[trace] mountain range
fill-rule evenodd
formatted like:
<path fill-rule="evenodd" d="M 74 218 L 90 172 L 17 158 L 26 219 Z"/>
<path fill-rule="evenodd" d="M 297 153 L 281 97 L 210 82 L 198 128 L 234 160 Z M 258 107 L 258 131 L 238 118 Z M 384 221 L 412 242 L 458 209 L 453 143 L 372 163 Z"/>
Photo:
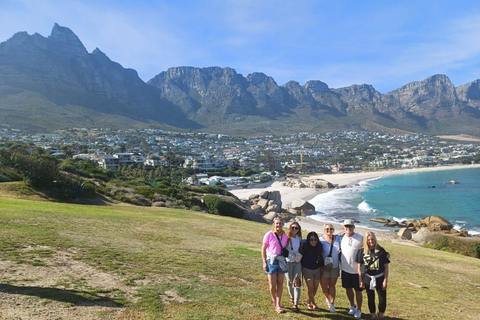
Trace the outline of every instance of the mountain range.
<path fill-rule="evenodd" d="M 196 130 L 234 134 L 263 134 L 307 131 L 318 132 L 346 130 L 390 132 L 407 132 L 468 134 L 480 136 L 480 79 L 455 87 L 446 75 L 434 75 L 422 81 L 412 82 L 382 95 L 372 85 L 365 84 L 333 89 L 319 80 L 312 80 L 302 85 L 294 81 L 279 86 L 274 79 L 260 72 L 251 73 L 245 77 L 231 68 L 210 67 L 206 68 L 186 67 L 174 67 L 160 73 L 147 82 L 142 81 L 135 70 L 126 68 L 111 60 L 98 48 L 89 53 L 80 40 L 70 29 L 55 24 L 49 37 L 19 32 L 0 44 L 0 128 L 15 128 L 36 131 L 50 131 L 75 127 L 146 128 L 162 128 L 180 130 Z"/>

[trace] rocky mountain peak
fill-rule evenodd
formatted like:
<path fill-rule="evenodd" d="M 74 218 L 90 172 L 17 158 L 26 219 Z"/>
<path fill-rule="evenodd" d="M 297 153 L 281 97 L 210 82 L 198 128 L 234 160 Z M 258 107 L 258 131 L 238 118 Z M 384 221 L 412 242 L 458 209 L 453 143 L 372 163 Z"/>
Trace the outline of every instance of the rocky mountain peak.
<path fill-rule="evenodd" d="M 80 57 L 88 54 L 87 50 L 77 36 L 68 28 L 60 26 L 56 23 L 55 24 L 50 35 L 48 38 L 52 47 L 52 49 L 56 50 L 60 53 L 72 57 Z"/>

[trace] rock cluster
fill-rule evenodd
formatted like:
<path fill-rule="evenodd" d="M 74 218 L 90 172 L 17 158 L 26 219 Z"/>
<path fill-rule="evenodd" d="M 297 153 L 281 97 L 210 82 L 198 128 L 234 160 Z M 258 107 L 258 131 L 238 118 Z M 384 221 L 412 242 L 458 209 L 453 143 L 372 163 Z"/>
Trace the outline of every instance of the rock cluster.
<path fill-rule="evenodd" d="M 337 184 L 333 184 L 325 180 L 321 179 L 311 179 L 305 180 L 307 179 L 291 178 L 286 178 L 285 182 L 283 182 L 283 185 L 288 187 L 295 188 L 313 188 L 317 189 L 328 188 L 335 188 L 339 186 Z"/>
<path fill-rule="evenodd" d="M 286 209 L 282 207 L 281 195 L 279 191 L 264 191 L 259 194 L 252 194 L 248 200 L 243 201 L 244 205 L 248 207 L 250 211 L 256 215 L 255 221 L 260 217 L 266 222 L 272 222 L 275 217 L 279 216 L 285 221 L 295 218 L 297 216 L 306 216 L 311 214 L 315 214 L 315 208 L 313 205 L 306 201 L 299 199 L 292 201 L 291 207 Z"/>
<path fill-rule="evenodd" d="M 413 219 L 399 222 L 390 220 L 385 218 L 373 218 L 372 221 L 381 223 L 388 227 L 400 227 L 398 235 L 408 240 L 412 239 L 422 243 L 422 239 L 435 232 L 441 232 L 441 233 L 467 237 L 468 235 L 468 231 L 463 229 L 459 231 L 453 228 L 453 225 L 449 221 L 442 217 L 434 215 L 417 220 Z"/>

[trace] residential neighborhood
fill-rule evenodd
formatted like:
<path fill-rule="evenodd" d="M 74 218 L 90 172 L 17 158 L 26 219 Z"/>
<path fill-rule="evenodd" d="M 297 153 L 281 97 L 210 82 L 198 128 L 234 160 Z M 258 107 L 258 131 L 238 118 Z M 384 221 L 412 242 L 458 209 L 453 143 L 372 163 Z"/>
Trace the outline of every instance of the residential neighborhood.
<path fill-rule="evenodd" d="M 319 173 L 409 168 L 466 163 L 478 163 L 480 159 L 480 141 L 457 141 L 419 134 L 390 134 L 344 131 L 321 134 L 311 133 L 285 134 L 281 136 L 271 136 L 237 137 L 219 134 L 168 131 L 156 129 L 130 130 L 93 129 L 77 128 L 54 133 L 32 134 L 13 129 L 1 129 L 0 134 L 0 148 L 13 143 L 23 143 L 47 150 L 53 155 L 62 158 L 86 159 L 95 161 L 100 168 L 116 170 L 121 166 L 140 165 L 151 167 L 168 166 L 171 156 L 182 159 L 177 165 L 193 169 L 197 174 L 196 182 L 208 183 L 208 179 L 222 171 L 242 170 L 256 175 L 255 179 L 261 180 L 264 175 L 273 175 L 277 172 L 288 173 Z M 230 178 L 225 184 L 240 184 L 239 178 Z"/>

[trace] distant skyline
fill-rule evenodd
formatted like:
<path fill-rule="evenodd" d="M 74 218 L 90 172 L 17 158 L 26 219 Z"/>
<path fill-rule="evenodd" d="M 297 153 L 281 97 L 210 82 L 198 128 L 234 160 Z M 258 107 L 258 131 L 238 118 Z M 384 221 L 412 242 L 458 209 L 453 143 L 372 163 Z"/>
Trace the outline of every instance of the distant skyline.
<path fill-rule="evenodd" d="M 261 72 L 272 77 L 280 86 L 293 79 L 303 85 L 310 80 L 320 80 L 332 88 L 346 87 L 355 84 L 370 84 L 383 94 L 410 82 L 419 81 L 435 74 L 446 74 L 456 87 L 480 78 L 480 1 L 408 1 L 329 1 L 313 0 L 291 1 L 215 0 L 137 1 L 75 0 L 60 1 L 46 0 L 0 0 L 0 42 L 4 42 L 17 32 L 23 31 L 48 37 L 55 22 L 70 29 L 77 35 L 90 53 L 97 47 L 111 59 L 126 68 L 135 69 L 142 80 L 147 81 L 168 68 L 180 66 L 206 67 L 215 66 L 232 68 L 244 76 L 254 72 Z"/>

